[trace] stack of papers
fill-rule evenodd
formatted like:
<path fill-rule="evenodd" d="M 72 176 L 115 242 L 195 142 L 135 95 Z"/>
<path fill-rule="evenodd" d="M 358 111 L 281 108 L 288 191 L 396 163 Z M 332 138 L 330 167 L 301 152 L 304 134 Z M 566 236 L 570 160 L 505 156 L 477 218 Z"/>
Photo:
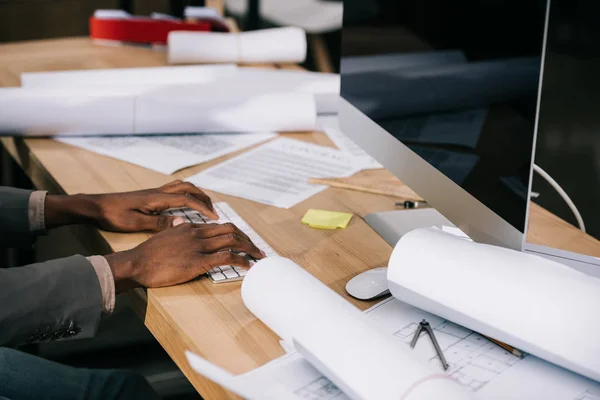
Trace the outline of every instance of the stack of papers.
<path fill-rule="evenodd" d="M 276 137 L 277 133 L 267 133 L 241 134 L 204 134 L 182 135 L 152 136 L 118 136 L 84 137 L 56 137 L 58 141 L 137 165 L 165 174 L 171 174 L 181 169 L 212 160 L 225 155 Z"/>

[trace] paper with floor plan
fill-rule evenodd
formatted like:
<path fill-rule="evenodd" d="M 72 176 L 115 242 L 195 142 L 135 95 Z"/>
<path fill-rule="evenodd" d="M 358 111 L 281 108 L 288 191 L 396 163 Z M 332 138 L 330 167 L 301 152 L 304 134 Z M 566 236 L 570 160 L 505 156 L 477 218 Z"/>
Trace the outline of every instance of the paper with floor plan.
<path fill-rule="evenodd" d="M 363 168 L 354 159 L 345 153 L 335 149 L 293 139 L 279 138 L 215 166 L 187 179 L 189 181 L 202 188 L 263 203 L 282 208 L 289 208 L 326 189 L 328 185 L 313 185 L 308 183 L 308 178 L 331 177 L 349 177 Z"/>
<path fill-rule="evenodd" d="M 187 358 L 190 366 L 198 373 L 212 380 L 227 389 L 247 399 L 254 400 L 294 400 L 301 399 L 328 400 L 332 399 L 345 400 L 349 399 L 340 389 L 297 353 L 288 354 L 272 361 L 254 370 L 242 375 L 234 376 L 222 370 L 196 355 L 188 351 Z"/>
<path fill-rule="evenodd" d="M 165 174 L 171 174 L 181 169 L 212 160 L 225 155 L 276 137 L 276 133 L 263 133 L 237 134 L 204 134 L 149 136 L 112 136 L 90 137 L 55 137 L 58 141 L 78 147 Z"/>
<path fill-rule="evenodd" d="M 463 327 L 390 297 L 374 306 L 365 312 L 381 331 L 402 341 L 408 346 L 420 321 L 425 318 L 431 325 L 438 341 L 450 366 L 447 372 L 461 383 L 475 392 L 478 399 L 487 400 L 499 400 L 503 399 L 520 400 L 540 399 L 551 400 L 600 400 L 600 383 L 569 371 L 530 355 L 526 355 L 524 359 L 515 356 L 476 333 Z M 414 352 L 421 360 L 428 360 L 432 366 L 442 371 L 441 364 L 431 343 L 424 335 L 417 343 Z"/>
<path fill-rule="evenodd" d="M 448 373 L 475 394 L 476 398 L 482 400 L 529 400 L 533 399 L 556 400 L 600 400 L 600 383 L 570 372 L 533 356 L 527 354 L 523 360 L 513 355 L 476 333 L 393 298 L 387 298 L 364 312 L 379 330 L 405 343 L 408 347 L 419 321 L 426 319 L 430 322 L 450 367 Z M 188 361 L 194 370 L 223 386 L 249 399 L 289 399 L 344 400 L 348 398 L 340 389 L 293 350 L 286 341 L 287 354 L 248 373 L 236 376 L 222 371 L 220 375 L 214 373 L 216 367 L 195 355 L 188 353 Z M 441 365 L 432 344 L 424 335 L 414 350 L 416 356 L 441 371 Z"/>
<path fill-rule="evenodd" d="M 325 131 L 326 135 L 330 138 L 339 149 L 352 155 L 356 160 L 365 170 L 372 169 L 379 169 L 384 167 L 359 146 L 342 132 L 338 129 L 326 129 Z"/>

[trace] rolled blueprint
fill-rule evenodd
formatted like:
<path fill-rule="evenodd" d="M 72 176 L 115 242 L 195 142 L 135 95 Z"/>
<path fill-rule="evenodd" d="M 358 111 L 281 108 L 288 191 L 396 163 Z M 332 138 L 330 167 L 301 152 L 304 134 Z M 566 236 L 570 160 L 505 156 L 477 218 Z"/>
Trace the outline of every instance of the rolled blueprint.
<path fill-rule="evenodd" d="M 402 301 L 505 343 L 550 362 L 600 382 L 600 341 L 597 336 L 600 331 L 600 280 L 545 258 L 499 247 L 471 242 L 434 228 L 424 228 L 412 231 L 402 237 L 395 247 L 389 263 L 388 274 L 389 287 L 392 295 Z"/>
<path fill-rule="evenodd" d="M 25 73 L 21 75 L 21 86 L 29 88 L 77 88 L 82 86 L 93 87 L 116 87 L 136 85 L 148 86 L 182 84 L 199 84 L 213 82 L 220 78 L 234 76 L 237 71 L 237 66 L 233 64 L 222 65 L 182 66 L 139 68 L 126 68 L 41 72 Z"/>
<path fill-rule="evenodd" d="M 233 97 L 231 92 L 216 92 L 209 96 L 203 96 L 189 89 L 172 96 L 165 93 L 148 93 L 139 97 L 136 103 L 136 133 L 151 133 L 164 132 L 175 133 L 198 132 L 246 132 L 269 131 L 307 131 L 314 130 L 316 125 L 316 112 L 314 96 L 309 93 L 271 93 L 244 95 L 237 93 Z"/>
<path fill-rule="evenodd" d="M 71 135 L 150 134 L 210 132 L 291 131 L 303 131 L 314 130 L 316 123 L 315 97 L 309 93 L 271 93 L 261 94 L 251 89 L 236 92 L 232 88 L 221 85 L 211 87 L 205 92 L 199 91 L 197 87 L 184 85 L 153 88 L 69 89 L 36 89 L 16 88 L 0 89 L 0 134 L 34 136 Z"/>
<path fill-rule="evenodd" d="M 250 82 L 259 82 L 258 91 L 265 92 L 295 92 L 310 93 L 314 94 L 318 114 L 332 114 L 337 113 L 340 87 L 340 78 L 339 74 L 280 69 L 248 68 L 239 68 L 235 78 L 241 87 Z"/>
<path fill-rule="evenodd" d="M 286 27 L 239 33 L 191 32 L 176 31 L 169 34 L 168 41 L 168 61 L 172 64 L 195 63 L 299 63 L 305 61 L 307 49 L 306 36 L 302 29 L 294 27 Z"/>
<path fill-rule="evenodd" d="M 239 68 L 231 63 L 221 65 L 160 67 L 152 68 L 136 68 L 46 72 L 26 73 L 21 75 L 22 86 L 26 88 L 72 88 L 79 89 L 83 87 L 107 89 L 113 87 L 119 89 L 134 87 L 146 88 L 150 87 L 186 85 L 193 86 L 198 93 L 206 93 L 212 90 L 223 91 L 217 85 L 232 87 L 235 83 L 235 93 L 241 91 L 247 93 L 246 86 L 257 94 L 272 93 L 298 92 L 314 94 L 318 114 L 336 113 L 340 87 L 340 78 L 338 74 L 282 69 L 252 68 Z"/>
<path fill-rule="evenodd" d="M 52 90 L 12 88 L 0 89 L 0 134 L 35 136 L 49 136 L 63 132 L 96 133 L 109 134 L 132 133 L 134 128 L 134 120 L 135 96 L 126 91 L 85 91 L 74 89 Z"/>
<path fill-rule="evenodd" d="M 411 69 L 389 70 L 350 74 L 344 74 L 342 78 L 342 96 L 365 114 L 372 119 L 389 119 L 418 114 L 424 114 L 475 108 L 484 108 L 492 104 L 509 101 L 524 96 L 537 94 L 539 82 L 540 58 L 518 58 L 512 59 L 423 67 L 418 67 Z"/>
<path fill-rule="evenodd" d="M 405 399 L 422 400 L 435 398 L 454 399 L 465 399 L 472 398 L 470 393 L 448 375 L 437 371 L 431 366 L 415 358 L 410 349 L 401 341 L 376 329 L 363 313 L 292 261 L 288 259 L 274 257 L 259 261 L 249 272 L 242 285 L 242 296 L 245 304 L 257 317 L 282 338 L 294 343 L 297 351 L 352 399 L 369 400 Z"/>

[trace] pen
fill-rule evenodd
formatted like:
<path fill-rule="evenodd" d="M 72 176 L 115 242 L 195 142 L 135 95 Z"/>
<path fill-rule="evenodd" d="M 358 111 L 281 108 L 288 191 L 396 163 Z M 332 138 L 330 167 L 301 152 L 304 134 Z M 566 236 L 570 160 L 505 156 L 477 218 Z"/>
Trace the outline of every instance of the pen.
<path fill-rule="evenodd" d="M 484 337 L 512 354 L 520 358 L 524 358 L 524 357 L 523 353 L 515 348 L 504 343 L 487 336 L 483 335 L 482 336 Z"/>

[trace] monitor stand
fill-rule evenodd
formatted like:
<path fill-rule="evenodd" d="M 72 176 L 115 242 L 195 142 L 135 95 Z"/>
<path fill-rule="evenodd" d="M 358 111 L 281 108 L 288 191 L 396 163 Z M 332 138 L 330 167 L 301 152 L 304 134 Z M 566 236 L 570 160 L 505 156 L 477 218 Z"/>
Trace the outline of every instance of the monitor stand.
<path fill-rule="evenodd" d="M 385 240 L 393 247 L 394 247 L 402 236 L 412 230 L 420 228 L 436 226 L 440 228 L 444 226 L 456 227 L 451 222 L 433 208 L 401 210 L 374 213 L 370 214 L 365 217 L 365 221 Z"/>

